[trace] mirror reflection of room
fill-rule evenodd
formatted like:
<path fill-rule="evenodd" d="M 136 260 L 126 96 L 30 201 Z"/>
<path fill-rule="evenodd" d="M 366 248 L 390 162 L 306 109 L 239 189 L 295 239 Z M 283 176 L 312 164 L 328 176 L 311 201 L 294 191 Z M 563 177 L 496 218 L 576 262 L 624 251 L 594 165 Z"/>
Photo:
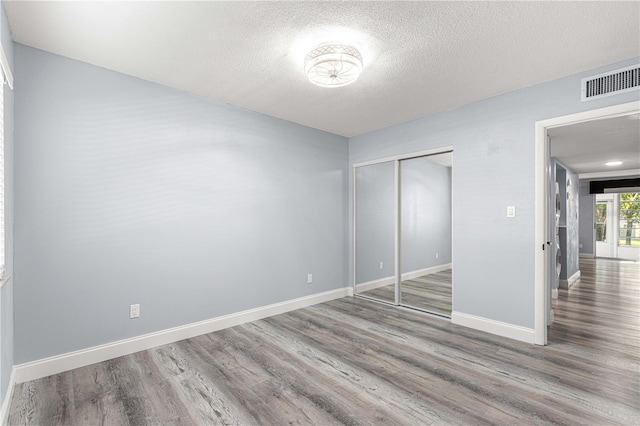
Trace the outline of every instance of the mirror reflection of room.
<path fill-rule="evenodd" d="M 389 303 L 417 309 L 449 318 L 452 310 L 452 196 L 452 152 L 436 154 L 355 167 L 355 208 L 356 282 L 355 291 L 357 295 Z M 396 236 L 400 243 L 396 254 Z M 396 267 L 396 259 L 399 259 L 399 272 Z"/>
<path fill-rule="evenodd" d="M 452 152 L 408 159 L 400 161 L 400 172 L 401 240 L 401 261 L 402 279 L 400 291 L 400 305 L 419 309 L 443 316 L 450 317 L 452 309 L 452 221 L 451 198 Z"/>
<path fill-rule="evenodd" d="M 359 295 L 390 303 L 395 303 L 395 211 L 396 207 L 395 168 L 395 162 L 385 162 L 355 168 L 355 197 L 356 259 L 355 266 L 356 284 L 355 293 Z"/>

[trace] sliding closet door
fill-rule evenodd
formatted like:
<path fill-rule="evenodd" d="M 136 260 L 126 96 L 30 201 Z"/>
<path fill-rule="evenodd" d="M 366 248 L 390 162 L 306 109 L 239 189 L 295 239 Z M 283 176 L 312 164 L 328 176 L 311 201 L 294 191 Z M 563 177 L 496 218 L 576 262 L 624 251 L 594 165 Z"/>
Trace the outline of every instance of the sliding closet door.
<path fill-rule="evenodd" d="M 401 267 L 402 277 L 400 289 L 400 304 L 444 316 L 450 317 L 452 308 L 452 240 L 451 236 L 452 224 L 451 195 L 452 152 L 441 154 L 413 158 L 400 161 L 401 253 Z"/>
<path fill-rule="evenodd" d="M 396 190 L 395 162 L 386 162 L 355 168 L 355 246 L 356 251 L 355 260 L 356 294 L 391 303 L 395 303 L 396 294 L 395 263 Z"/>

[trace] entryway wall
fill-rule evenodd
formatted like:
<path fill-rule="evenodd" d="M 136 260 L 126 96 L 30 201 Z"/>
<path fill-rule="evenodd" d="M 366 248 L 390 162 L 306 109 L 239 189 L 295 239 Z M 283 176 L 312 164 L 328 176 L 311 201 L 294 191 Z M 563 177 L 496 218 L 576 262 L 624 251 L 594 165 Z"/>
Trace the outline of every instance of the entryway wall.
<path fill-rule="evenodd" d="M 560 214 L 558 230 L 557 234 L 559 239 L 558 243 L 561 254 L 561 265 L 559 281 L 559 288 L 567 288 L 577 280 L 580 276 L 579 265 L 579 183 L 578 174 L 556 158 L 552 158 L 552 169 L 555 174 L 552 182 L 558 183 L 560 198 Z M 555 189 L 551 194 L 555 200 Z M 552 277 L 556 276 L 555 271 L 552 271 Z M 554 284 L 552 280 L 552 289 L 554 288 Z M 556 262 L 552 262 L 554 268 Z M 555 202 L 549 205 L 555 205 Z"/>

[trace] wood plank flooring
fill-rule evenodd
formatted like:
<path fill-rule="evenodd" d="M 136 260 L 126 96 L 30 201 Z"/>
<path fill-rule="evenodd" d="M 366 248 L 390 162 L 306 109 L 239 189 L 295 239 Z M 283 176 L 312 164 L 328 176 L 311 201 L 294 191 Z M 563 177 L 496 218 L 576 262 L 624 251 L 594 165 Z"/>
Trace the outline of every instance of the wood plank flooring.
<path fill-rule="evenodd" d="M 452 307 L 452 269 L 443 271 L 403 281 L 401 287 L 401 305 L 419 309 L 447 317 L 451 317 Z M 376 299 L 393 303 L 395 299 L 395 285 L 389 285 L 359 293 L 362 295 Z"/>
<path fill-rule="evenodd" d="M 9 414 L 10 425 L 139 425 L 162 424 L 187 425 L 224 424 L 252 425 L 313 424 L 479 425 L 484 424 L 509 425 L 547 424 L 586 425 L 632 425 L 640 423 L 640 376 L 639 265 L 600 260 L 582 263 L 582 279 L 567 291 L 562 291 L 555 305 L 556 321 L 550 328 L 550 345 L 542 348 L 457 326 L 443 320 L 357 298 L 341 299 L 100 363 L 16 386 Z"/>

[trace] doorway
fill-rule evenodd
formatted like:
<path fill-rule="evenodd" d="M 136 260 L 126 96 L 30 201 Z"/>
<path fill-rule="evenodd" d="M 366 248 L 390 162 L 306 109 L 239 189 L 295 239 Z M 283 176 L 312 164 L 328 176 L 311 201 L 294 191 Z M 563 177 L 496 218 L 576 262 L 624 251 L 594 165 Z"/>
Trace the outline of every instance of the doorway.
<path fill-rule="evenodd" d="M 632 115 L 640 113 L 640 101 L 617 105 L 556 118 L 535 122 L 535 210 L 534 227 L 536 248 L 534 258 L 534 343 L 540 345 L 547 345 L 547 326 L 550 321 L 549 315 L 551 304 L 551 279 L 550 275 L 551 267 L 551 236 L 550 203 L 550 146 L 548 138 L 548 130 L 559 127 L 605 119 Z"/>

